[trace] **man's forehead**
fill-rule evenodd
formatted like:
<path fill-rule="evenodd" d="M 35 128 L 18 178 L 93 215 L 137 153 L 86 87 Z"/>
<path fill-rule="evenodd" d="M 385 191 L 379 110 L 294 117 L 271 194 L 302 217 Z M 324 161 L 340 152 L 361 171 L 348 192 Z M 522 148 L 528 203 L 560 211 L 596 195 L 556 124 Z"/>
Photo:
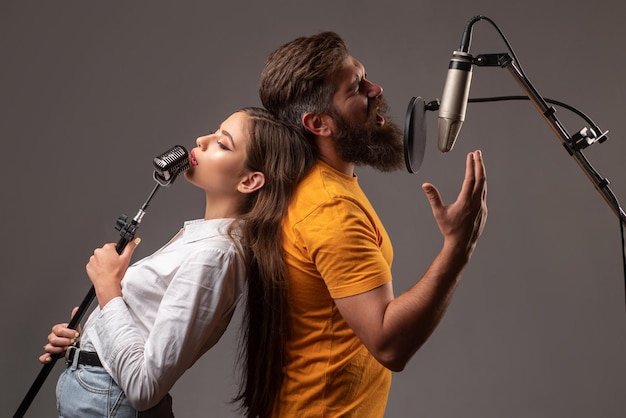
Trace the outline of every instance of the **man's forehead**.
<path fill-rule="evenodd" d="M 348 56 L 344 61 L 342 66 L 335 72 L 335 81 L 340 82 L 350 82 L 358 81 L 365 77 L 365 69 L 362 63 L 352 56 Z"/>
<path fill-rule="evenodd" d="M 345 65 L 362 75 L 364 75 L 365 71 L 365 68 L 363 64 L 353 56 L 350 55 L 346 58 Z"/>

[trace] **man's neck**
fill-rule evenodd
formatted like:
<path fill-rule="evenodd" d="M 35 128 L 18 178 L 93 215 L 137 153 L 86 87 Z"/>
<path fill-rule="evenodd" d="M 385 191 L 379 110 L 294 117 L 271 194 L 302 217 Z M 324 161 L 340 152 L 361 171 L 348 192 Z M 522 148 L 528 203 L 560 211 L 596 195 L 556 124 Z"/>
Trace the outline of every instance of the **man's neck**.
<path fill-rule="evenodd" d="M 354 174 L 354 169 L 355 165 L 351 163 L 348 163 L 338 158 L 332 160 L 325 158 L 322 154 L 319 159 L 334 169 L 338 171 L 347 176 L 352 177 Z"/>
<path fill-rule="evenodd" d="M 336 170 L 350 177 L 353 177 L 355 167 L 354 163 L 350 163 L 345 161 L 339 157 L 332 142 L 327 140 L 318 141 L 319 159 Z"/>

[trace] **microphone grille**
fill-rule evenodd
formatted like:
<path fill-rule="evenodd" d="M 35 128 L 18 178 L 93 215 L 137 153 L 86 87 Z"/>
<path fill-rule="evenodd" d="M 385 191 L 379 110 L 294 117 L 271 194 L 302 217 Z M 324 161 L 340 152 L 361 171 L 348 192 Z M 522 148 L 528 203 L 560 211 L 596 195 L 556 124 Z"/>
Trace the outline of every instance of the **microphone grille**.
<path fill-rule="evenodd" d="M 188 152 L 182 145 L 177 145 L 169 150 L 155 157 L 153 161 L 155 170 L 155 175 L 159 177 L 162 181 L 171 182 L 179 174 L 188 170 L 190 167 Z"/>

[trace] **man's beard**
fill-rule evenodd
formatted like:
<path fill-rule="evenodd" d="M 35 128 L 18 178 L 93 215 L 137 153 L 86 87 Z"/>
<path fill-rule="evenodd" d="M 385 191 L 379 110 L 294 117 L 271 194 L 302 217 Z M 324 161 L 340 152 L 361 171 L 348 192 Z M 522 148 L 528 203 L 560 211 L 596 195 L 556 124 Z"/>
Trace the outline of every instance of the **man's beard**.
<path fill-rule="evenodd" d="M 338 131 L 334 134 L 335 146 L 338 154 L 344 161 L 358 165 L 366 165 L 383 172 L 390 172 L 402 168 L 404 161 L 403 134 L 400 128 L 392 122 L 386 113 L 387 104 L 381 95 L 370 101 L 366 123 L 355 123 L 342 116 L 336 111 L 332 112 Z M 379 126 L 376 121 L 376 112 L 384 117 L 384 126 Z"/>

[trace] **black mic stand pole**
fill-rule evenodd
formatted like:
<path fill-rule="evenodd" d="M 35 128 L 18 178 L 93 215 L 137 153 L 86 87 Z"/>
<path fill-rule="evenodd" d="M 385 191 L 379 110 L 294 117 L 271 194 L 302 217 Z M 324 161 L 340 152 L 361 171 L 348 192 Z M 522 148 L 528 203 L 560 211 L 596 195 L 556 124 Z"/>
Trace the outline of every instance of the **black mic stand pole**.
<path fill-rule="evenodd" d="M 117 254 L 121 254 L 128 243 L 133 240 L 140 223 L 151 200 L 161 186 L 167 186 L 171 181 L 167 183 L 160 182 L 155 175 L 156 185 L 151 192 L 149 196 L 134 218 L 129 223 L 127 215 L 122 214 L 117 220 L 115 228 L 120 231 L 121 236 L 116 245 Z M 22 418 L 32 402 L 59 358 L 64 356 L 61 354 L 58 355 L 53 355 L 50 362 L 43 365 L 41 370 L 14 415 L 14 418 Z M 68 325 L 69 329 L 77 329 L 78 325 L 95 298 L 95 289 L 93 284 L 77 310 Z"/>
<path fill-rule="evenodd" d="M 615 196 L 609 187 L 609 181 L 601 176 L 590 164 L 582 153 L 582 149 L 598 141 L 602 142 L 607 139 L 606 132 L 600 134 L 592 129 L 584 128 L 572 137 L 566 131 L 556 116 L 554 107 L 549 107 L 546 102 L 533 86 L 515 61 L 506 52 L 496 54 L 487 54 L 479 55 L 474 58 L 473 63 L 478 66 L 498 66 L 508 69 L 534 105 L 562 142 L 568 153 L 573 157 L 608 204 L 621 221 L 622 226 L 626 226 L 626 214 L 619 204 Z"/>

